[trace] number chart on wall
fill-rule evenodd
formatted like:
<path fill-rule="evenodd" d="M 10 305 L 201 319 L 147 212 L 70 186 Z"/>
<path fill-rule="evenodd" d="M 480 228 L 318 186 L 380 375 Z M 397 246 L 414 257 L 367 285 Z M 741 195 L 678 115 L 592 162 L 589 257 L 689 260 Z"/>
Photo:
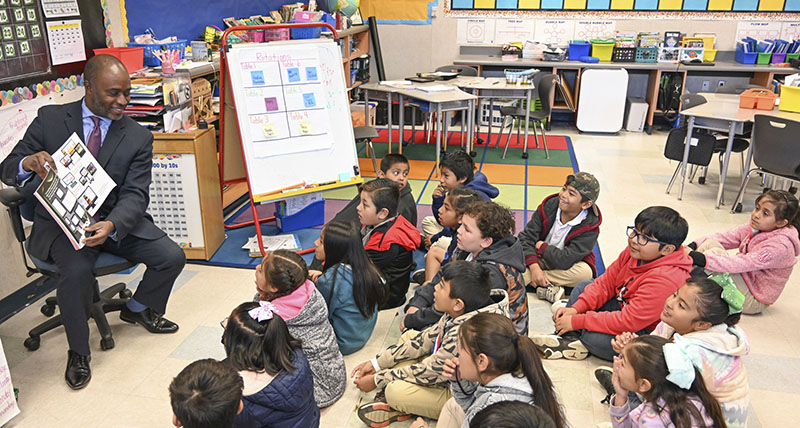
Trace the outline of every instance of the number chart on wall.
<path fill-rule="evenodd" d="M 152 181 L 150 187 L 150 204 L 147 211 L 153 218 L 154 224 L 161 229 L 182 248 L 203 247 L 204 243 L 197 178 L 197 172 L 195 156 L 191 154 L 153 154 Z"/>
<path fill-rule="evenodd" d="M 334 182 L 348 182 L 359 173 L 344 79 L 340 49 L 332 40 L 309 42 L 305 41 L 255 44 L 233 48 L 228 54 L 227 60 L 251 191 L 257 201 L 280 189 Z"/>
<path fill-rule="evenodd" d="M 0 0 L 0 83 L 27 75 L 48 72 L 50 68 L 49 55 L 45 35 L 44 22 L 40 13 L 41 9 L 38 0 Z"/>
<path fill-rule="evenodd" d="M 453 13 L 476 11 L 490 12 L 531 11 L 575 11 L 640 12 L 683 12 L 696 13 L 701 12 L 755 13 L 800 12 L 800 0 L 449 0 L 447 11 Z"/>

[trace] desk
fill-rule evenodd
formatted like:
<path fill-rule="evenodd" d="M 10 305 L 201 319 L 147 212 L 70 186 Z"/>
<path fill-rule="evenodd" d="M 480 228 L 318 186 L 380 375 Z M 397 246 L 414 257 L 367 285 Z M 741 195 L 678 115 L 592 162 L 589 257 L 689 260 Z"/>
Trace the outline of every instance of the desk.
<path fill-rule="evenodd" d="M 446 84 L 447 82 L 438 81 L 433 83 L 396 86 L 377 83 L 370 83 L 360 86 L 365 92 L 365 120 L 369 123 L 369 113 L 368 109 L 370 94 L 385 97 L 389 105 L 388 119 L 389 141 L 389 150 L 391 154 L 392 134 L 392 126 L 391 105 L 393 96 L 397 96 L 401 107 L 399 112 L 400 120 L 399 128 L 400 134 L 398 139 L 399 151 L 402 154 L 402 144 L 404 128 L 404 111 L 402 107 L 406 98 L 415 99 L 429 103 L 431 107 L 435 106 L 438 120 L 437 130 L 445 129 L 442 112 L 466 110 L 467 141 L 471 143 L 473 136 L 473 129 L 474 111 L 476 96 L 457 89 L 431 93 L 416 89 L 421 86 L 426 86 Z M 441 149 L 441 132 L 437 132 L 436 145 L 436 169 L 437 175 Z"/>
<path fill-rule="evenodd" d="M 800 121 L 800 114 L 781 111 L 776 106 L 771 110 L 745 109 L 739 108 L 739 95 L 726 94 L 699 93 L 707 99 L 706 103 L 684 110 L 680 113 L 688 117 L 687 135 L 681 169 L 681 185 L 678 199 L 682 200 L 690 146 L 688 140 L 692 134 L 694 127 L 698 127 L 711 130 L 728 132 L 728 139 L 720 179 L 715 208 L 719 209 L 722 202 L 723 191 L 729 165 L 730 156 L 735 133 L 741 134 L 744 123 L 753 121 L 756 114 L 770 115 Z"/>
<path fill-rule="evenodd" d="M 488 98 L 490 107 L 488 136 L 486 144 L 488 145 L 491 141 L 492 131 L 493 126 L 491 118 L 493 110 L 493 100 L 498 97 L 516 99 L 526 99 L 525 128 L 525 137 L 523 145 L 523 158 L 527 158 L 527 145 L 529 129 L 528 125 L 530 118 L 530 106 L 532 95 L 532 91 L 536 88 L 532 85 L 519 86 L 515 84 L 507 84 L 505 78 L 458 77 L 454 83 L 463 90 L 469 90 L 472 94 L 477 96 L 477 111 L 480 115 L 481 98 Z M 500 140 L 503 130 L 501 126 L 496 147 L 499 147 Z M 497 96 L 496 91 L 502 94 Z M 472 144 L 472 140 L 470 140 L 470 147 Z"/>

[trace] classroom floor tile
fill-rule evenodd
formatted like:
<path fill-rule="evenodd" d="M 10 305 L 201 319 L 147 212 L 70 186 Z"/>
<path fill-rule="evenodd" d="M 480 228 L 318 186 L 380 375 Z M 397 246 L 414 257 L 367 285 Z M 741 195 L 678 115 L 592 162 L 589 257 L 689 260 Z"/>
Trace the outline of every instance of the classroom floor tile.
<path fill-rule="evenodd" d="M 20 389 L 20 413 L 6 427 L 138 427 L 171 426 L 172 413 L 166 388 L 173 377 L 192 360 L 211 356 L 222 357 L 219 322 L 239 303 L 253 299 L 253 270 L 187 265 L 171 296 L 166 316 L 180 324 L 180 329 L 175 335 L 150 335 L 140 327 L 121 322 L 116 314 L 109 317 L 117 347 L 102 352 L 95 324 L 90 322 L 93 381 L 82 391 L 70 391 L 63 381 L 67 344 L 62 328 L 43 335 L 41 348 L 34 353 L 23 349 L 21 344 L 29 329 L 46 319 L 39 311 L 40 304 L 32 305 L 0 325 L 0 334 L 9 363 L 14 386 Z M 683 201 L 677 201 L 677 186 L 669 196 L 663 192 L 676 164 L 662 158 L 666 133 L 623 133 L 614 137 L 583 134 L 554 124 L 551 134 L 570 136 L 580 169 L 594 174 L 601 183 L 599 203 L 604 217 L 598 244 L 608 266 L 626 245 L 625 229 L 639 211 L 650 205 L 663 205 L 678 209 L 690 224 L 689 240 L 745 223 L 749 213 L 729 215 L 730 204 L 717 211 L 713 206 L 718 176 L 713 164 L 707 184 L 686 183 Z M 796 415 L 791 409 L 800 399 L 800 329 L 791 327 L 800 324 L 800 274 L 794 273 L 777 303 L 758 316 L 744 316 L 740 324 L 750 339 L 752 355 L 745 357 L 751 388 L 751 428 L 795 426 Z M 609 420 L 607 405 L 598 403 L 605 393 L 593 378 L 594 367 L 609 364 L 592 357 L 582 361 L 545 361 L 572 427 L 586 428 Z M 501 188 L 501 195 L 514 195 L 518 200 L 506 201 L 517 207 L 527 205 L 528 217 L 544 196 L 557 192 L 570 169 L 531 163 L 529 157 L 528 182 L 540 184 L 521 191 Z M 399 333 L 397 311 L 381 311 L 371 339 L 363 349 L 344 358 L 348 371 L 397 339 Z M 344 396 L 334 405 L 322 411 L 322 428 L 364 427 L 353 412 L 365 398 L 349 381 Z M 553 332 L 549 306 L 529 293 L 531 334 Z M 428 175 L 411 181 L 415 196 L 420 197 L 419 214 L 429 215 L 430 193 L 435 185 L 423 185 Z M 406 146 L 403 151 L 418 161 L 429 161 L 429 167 L 411 168 L 430 175 L 432 160 L 421 157 L 431 150 L 421 144 Z M 353 188 L 327 192 L 329 204 L 343 204 L 355 195 Z M 741 175 L 734 164 L 725 193 L 727 201 L 732 201 Z M 119 280 L 134 281 L 142 274 L 141 268 L 128 275 L 103 278 L 102 287 Z M 744 203 L 746 211 L 752 208 L 759 180 L 753 180 Z M 485 161 L 503 149 L 488 148 Z M 379 157 L 387 145 L 376 144 Z M 541 150 L 531 150 L 531 157 L 536 158 Z M 566 151 L 551 150 L 551 157 Z M 483 147 L 476 148 L 480 160 Z M 524 165 L 524 161 L 503 167 Z M 409 422 L 389 427 L 408 426 Z"/>

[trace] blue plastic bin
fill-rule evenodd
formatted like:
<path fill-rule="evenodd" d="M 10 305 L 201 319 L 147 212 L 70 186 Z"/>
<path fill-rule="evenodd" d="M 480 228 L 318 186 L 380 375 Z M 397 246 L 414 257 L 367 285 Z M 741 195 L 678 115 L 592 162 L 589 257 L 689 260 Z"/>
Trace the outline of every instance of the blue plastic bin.
<path fill-rule="evenodd" d="M 755 64 L 758 56 L 758 52 L 744 52 L 744 50 L 738 47 L 735 54 L 735 61 L 744 64 Z"/>
<path fill-rule="evenodd" d="M 319 38 L 323 29 L 327 30 L 327 27 L 312 27 L 308 28 L 291 28 L 291 39 L 312 39 Z M 327 13 L 323 15 L 321 22 L 329 24 L 335 27 L 336 19 Z M 295 22 L 298 23 L 304 23 L 302 22 Z"/>
<path fill-rule="evenodd" d="M 153 53 L 162 50 L 162 46 L 166 50 L 179 50 L 181 59 L 184 59 L 186 48 L 188 44 L 187 40 L 177 40 L 179 41 L 159 44 L 145 44 L 127 43 L 128 47 L 144 47 L 143 65 L 153 67 L 157 67 L 161 65 L 161 61 Z"/>
<path fill-rule="evenodd" d="M 324 224 L 324 218 L 325 208 L 324 199 L 310 204 L 295 214 L 286 216 L 280 216 L 278 212 L 275 213 L 277 227 L 283 232 L 288 232 L 310 227 L 319 226 Z"/>
<path fill-rule="evenodd" d="M 577 61 L 584 56 L 589 56 L 591 47 L 591 45 L 588 41 L 580 40 L 573 40 L 569 42 L 568 56 L 569 54 L 569 60 Z"/>

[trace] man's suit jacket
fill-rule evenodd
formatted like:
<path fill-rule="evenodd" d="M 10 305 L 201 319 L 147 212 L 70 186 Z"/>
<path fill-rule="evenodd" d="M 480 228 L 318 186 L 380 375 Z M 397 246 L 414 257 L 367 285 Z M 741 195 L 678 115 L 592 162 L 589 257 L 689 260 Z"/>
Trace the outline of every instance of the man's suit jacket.
<path fill-rule="evenodd" d="M 146 212 L 149 202 L 149 188 L 151 181 L 153 134 L 125 115 L 121 119 L 112 121 L 96 159 L 114 181 L 116 185 L 98 212 L 101 219 L 112 221 L 116 229 L 116 238 L 119 242 L 129 234 L 144 239 L 156 239 L 166 234 L 153 224 L 152 219 Z M 81 100 L 68 104 L 42 107 L 20 141 L 0 166 L 3 183 L 15 186 L 20 160 L 26 156 L 45 150 L 52 155 L 67 139 L 74 132 L 84 140 Z M 29 238 L 28 250 L 31 255 L 44 260 L 48 259 L 50 248 L 55 238 L 64 233 L 46 210 L 37 201 L 32 232 Z M 33 180 L 41 181 L 36 175 Z"/>

